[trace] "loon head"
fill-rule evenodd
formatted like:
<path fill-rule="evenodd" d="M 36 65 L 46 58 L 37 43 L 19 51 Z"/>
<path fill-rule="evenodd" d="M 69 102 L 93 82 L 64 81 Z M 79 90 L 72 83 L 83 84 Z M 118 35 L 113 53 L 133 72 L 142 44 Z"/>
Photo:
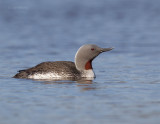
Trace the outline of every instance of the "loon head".
<path fill-rule="evenodd" d="M 90 70 L 94 69 L 92 67 L 92 61 L 101 53 L 109 51 L 113 49 L 114 48 L 101 48 L 96 45 L 92 44 L 87 44 L 82 46 L 78 49 L 78 50 L 75 57 L 75 64 L 77 69 L 81 71 Z"/>

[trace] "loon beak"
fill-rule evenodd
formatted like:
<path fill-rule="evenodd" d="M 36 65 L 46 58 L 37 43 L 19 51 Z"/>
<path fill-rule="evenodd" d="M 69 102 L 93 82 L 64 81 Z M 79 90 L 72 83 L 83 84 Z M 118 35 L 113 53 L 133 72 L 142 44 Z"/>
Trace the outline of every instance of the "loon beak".
<path fill-rule="evenodd" d="M 106 52 L 111 50 L 115 48 L 112 47 L 110 48 L 101 48 L 100 52 L 103 53 L 101 52 Z"/>

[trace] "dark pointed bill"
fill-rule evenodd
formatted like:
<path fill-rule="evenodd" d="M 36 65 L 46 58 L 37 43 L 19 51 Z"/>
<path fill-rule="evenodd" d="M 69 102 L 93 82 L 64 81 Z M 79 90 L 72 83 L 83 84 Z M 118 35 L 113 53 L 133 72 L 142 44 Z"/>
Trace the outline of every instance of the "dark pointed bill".
<path fill-rule="evenodd" d="M 106 52 L 111 50 L 115 48 L 112 47 L 110 48 L 101 48 L 101 52 Z"/>

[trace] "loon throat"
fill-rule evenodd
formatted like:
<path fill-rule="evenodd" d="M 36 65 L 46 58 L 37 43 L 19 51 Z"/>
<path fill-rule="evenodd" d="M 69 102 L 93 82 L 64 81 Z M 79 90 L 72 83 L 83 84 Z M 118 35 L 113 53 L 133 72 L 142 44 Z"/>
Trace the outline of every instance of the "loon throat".
<path fill-rule="evenodd" d="M 90 60 L 86 63 L 85 68 L 86 70 L 93 69 L 92 66 L 92 60 Z"/>

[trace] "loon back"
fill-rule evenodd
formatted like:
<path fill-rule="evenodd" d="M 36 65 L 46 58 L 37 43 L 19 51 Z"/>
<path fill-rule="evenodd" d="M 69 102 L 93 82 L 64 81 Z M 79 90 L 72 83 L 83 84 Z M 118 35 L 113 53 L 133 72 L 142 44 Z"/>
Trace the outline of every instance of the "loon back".
<path fill-rule="evenodd" d="M 58 61 L 54 62 L 45 62 L 41 63 L 34 67 L 24 70 L 19 70 L 19 74 L 18 72 L 14 77 L 15 78 L 31 78 L 36 75 L 39 75 L 52 74 L 53 78 L 58 76 L 58 74 L 60 78 L 60 76 L 67 77 L 75 77 L 80 75 L 80 72 L 77 70 L 74 62 L 66 61 Z"/>

